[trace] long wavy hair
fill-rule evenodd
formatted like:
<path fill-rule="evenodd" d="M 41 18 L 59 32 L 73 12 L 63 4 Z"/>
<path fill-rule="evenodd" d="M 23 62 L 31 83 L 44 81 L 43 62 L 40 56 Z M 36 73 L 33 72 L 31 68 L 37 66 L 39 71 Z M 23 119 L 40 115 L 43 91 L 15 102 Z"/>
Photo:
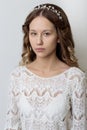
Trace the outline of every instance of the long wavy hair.
<path fill-rule="evenodd" d="M 70 66 L 74 66 L 78 67 L 78 64 L 76 56 L 75 58 L 74 46 L 75 48 L 74 43 L 71 30 L 70 24 L 67 17 L 65 13 L 59 6 L 52 4 L 46 3 L 48 4 L 43 4 L 35 7 L 35 9 L 31 12 L 30 13 L 27 17 L 22 28 L 24 34 L 23 41 L 23 48 L 22 53 L 21 57 L 22 55 L 22 61 L 21 59 L 20 65 L 24 65 L 28 64 L 32 62 L 36 59 L 36 55 L 32 49 L 31 48 L 30 42 L 29 39 L 29 28 L 30 24 L 32 21 L 34 19 L 39 16 L 42 16 L 46 18 L 52 23 L 53 23 L 57 31 L 60 42 L 61 43 L 57 44 L 56 50 L 56 54 L 59 59 L 65 63 Z M 52 8 L 53 6 L 54 10 L 57 10 L 60 14 L 60 18 L 56 13 L 49 9 L 49 10 L 46 8 L 40 8 L 43 7 L 45 5 L 47 7 L 51 6 Z"/>

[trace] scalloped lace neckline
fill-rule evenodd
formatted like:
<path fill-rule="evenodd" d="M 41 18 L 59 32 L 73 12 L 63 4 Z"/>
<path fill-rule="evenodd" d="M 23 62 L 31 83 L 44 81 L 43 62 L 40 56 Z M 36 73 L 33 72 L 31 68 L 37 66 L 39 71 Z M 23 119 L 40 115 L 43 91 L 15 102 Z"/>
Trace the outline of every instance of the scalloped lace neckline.
<path fill-rule="evenodd" d="M 42 76 L 40 76 L 40 75 L 33 72 L 25 66 L 24 65 L 24 69 L 28 72 L 37 77 L 41 79 L 50 79 L 54 78 L 59 77 L 70 71 L 74 68 L 76 67 L 71 67 L 60 73 L 55 75 L 46 77 Z"/>

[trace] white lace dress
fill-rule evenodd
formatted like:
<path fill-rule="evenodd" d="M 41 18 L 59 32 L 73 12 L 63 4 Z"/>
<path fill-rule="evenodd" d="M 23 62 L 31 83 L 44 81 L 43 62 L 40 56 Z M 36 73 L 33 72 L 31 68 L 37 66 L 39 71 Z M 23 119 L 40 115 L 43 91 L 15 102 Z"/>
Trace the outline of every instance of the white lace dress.
<path fill-rule="evenodd" d="M 47 78 L 40 77 L 29 70 L 24 66 L 20 66 L 15 69 L 11 74 L 11 85 L 9 94 L 11 102 L 10 103 L 9 109 L 7 113 L 7 118 L 6 123 L 5 130 L 86 130 L 86 93 L 86 89 L 85 74 L 79 69 L 75 67 L 72 67 L 64 72 L 55 76 L 54 76 Z"/>

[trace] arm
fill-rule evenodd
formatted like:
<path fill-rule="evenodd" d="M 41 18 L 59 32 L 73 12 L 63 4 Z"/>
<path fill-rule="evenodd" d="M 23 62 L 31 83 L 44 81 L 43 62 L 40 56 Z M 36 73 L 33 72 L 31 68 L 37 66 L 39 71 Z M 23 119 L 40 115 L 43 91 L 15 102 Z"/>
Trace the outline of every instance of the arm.
<path fill-rule="evenodd" d="M 9 100 L 10 100 L 8 109 L 6 117 L 6 123 L 5 130 L 21 130 L 20 125 L 21 127 L 19 115 L 19 111 L 17 105 L 18 98 L 19 92 L 17 89 L 16 85 L 17 86 L 16 84 L 15 77 L 16 76 L 11 75 L 11 79 L 10 84 L 11 82 L 10 86 L 9 95 Z"/>
<path fill-rule="evenodd" d="M 86 83 L 85 76 L 83 75 L 77 75 L 74 77 L 76 81 L 74 87 L 73 85 L 72 96 L 72 129 L 70 130 L 86 130 Z"/>

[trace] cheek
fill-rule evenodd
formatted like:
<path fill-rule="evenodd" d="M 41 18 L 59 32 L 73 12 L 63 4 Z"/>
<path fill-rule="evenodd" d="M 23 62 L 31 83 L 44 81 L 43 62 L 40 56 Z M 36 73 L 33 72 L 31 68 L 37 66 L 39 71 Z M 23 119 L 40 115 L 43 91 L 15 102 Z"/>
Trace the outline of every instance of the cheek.
<path fill-rule="evenodd" d="M 53 39 L 50 39 L 48 43 L 50 44 L 48 45 L 55 48 L 57 45 L 57 39 L 55 38 L 51 38 Z"/>
<path fill-rule="evenodd" d="M 34 45 L 35 41 L 33 38 L 29 37 L 29 41 L 32 47 Z"/>
<path fill-rule="evenodd" d="M 50 38 L 50 42 L 52 42 L 56 44 L 58 40 L 57 36 L 53 36 Z"/>
<path fill-rule="evenodd" d="M 56 50 L 57 44 L 58 43 L 54 43 L 52 42 L 48 44 L 45 46 L 49 52 L 50 51 Z"/>
<path fill-rule="evenodd" d="M 32 39 L 29 35 L 29 40 L 31 43 Z"/>

